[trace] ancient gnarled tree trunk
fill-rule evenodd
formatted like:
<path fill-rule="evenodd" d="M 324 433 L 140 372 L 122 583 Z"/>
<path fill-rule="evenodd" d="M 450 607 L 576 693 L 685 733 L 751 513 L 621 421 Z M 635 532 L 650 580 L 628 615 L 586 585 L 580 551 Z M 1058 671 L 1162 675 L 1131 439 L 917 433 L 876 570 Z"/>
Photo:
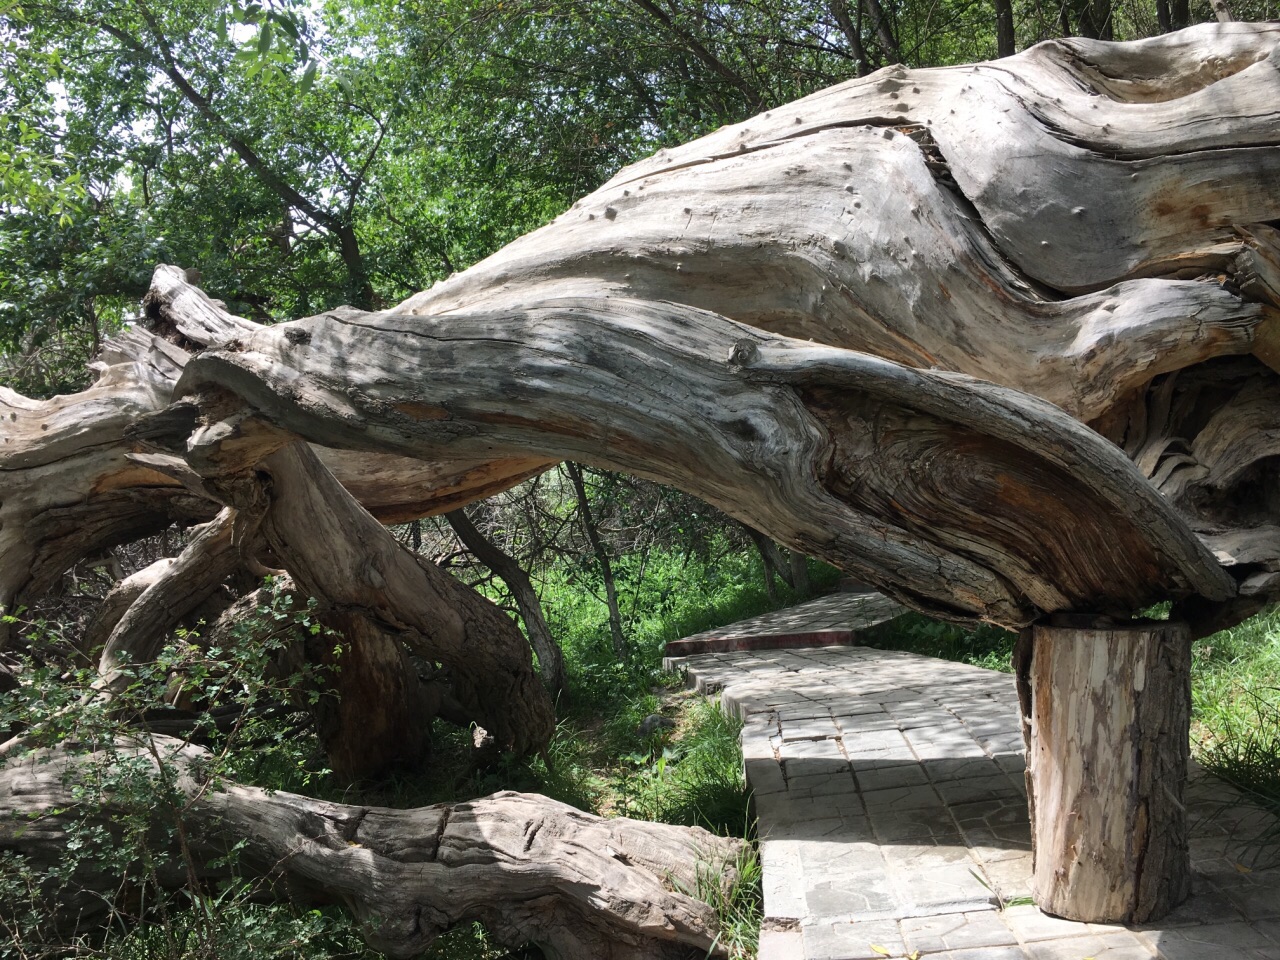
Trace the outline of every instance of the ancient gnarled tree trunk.
<path fill-rule="evenodd" d="M 0 603 L 34 596 L 78 557 L 180 514 L 189 522 L 234 507 L 246 564 L 263 542 L 298 582 L 360 618 L 349 632 L 449 660 L 469 708 L 516 747 L 536 748 L 549 716 L 522 643 L 386 542 L 376 522 L 452 508 L 565 458 L 653 477 L 704 498 L 789 547 L 830 561 L 922 611 L 1028 629 L 1067 616 L 1075 629 L 1113 628 L 1146 606 L 1169 599 L 1195 635 L 1233 623 L 1280 595 L 1280 24 L 1211 24 L 1131 45 L 1075 40 L 1047 43 L 997 63 L 929 70 L 888 69 L 816 94 L 631 166 L 548 226 L 395 309 L 374 314 L 344 308 L 268 329 L 230 316 L 169 268 L 160 268 L 147 308 L 154 336 L 135 330 L 108 348 L 101 382 L 81 395 L 40 403 L 1 393 L 6 432 L 0 452 Z M 1090 677 L 1116 700 L 1112 738 L 1068 732 L 1046 756 L 1067 767 L 1138 742 L 1156 744 L 1161 769 L 1177 769 L 1186 716 L 1141 710 L 1124 720 L 1122 675 L 1155 675 L 1162 647 L 1117 630 Z M 1071 657 L 1033 650 L 1033 754 L 1079 672 Z M 1154 810 L 1153 781 L 1135 767 L 1101 802 Z M 1155 915 L 1185 890 L 1185 859 L 1169 855 L 1170 885 L 1132 914 Z M 1110 911 L 1045 883 L 1041 904 L 1095 919 Z M 1037 849 L 1037 873 L 1069 870 L 1063 848 L 1046 838 Z M 1107 868 L 1118 889 L 1142 888 L 1130 857 Z M 504 706 L 483 690 L 490 673 L 521 702 Z M 1177 783 L 1164 821 L 1177 838 Z M 1107 831 L 1097 822 L 1078 836 L 1097 844 Z"/>

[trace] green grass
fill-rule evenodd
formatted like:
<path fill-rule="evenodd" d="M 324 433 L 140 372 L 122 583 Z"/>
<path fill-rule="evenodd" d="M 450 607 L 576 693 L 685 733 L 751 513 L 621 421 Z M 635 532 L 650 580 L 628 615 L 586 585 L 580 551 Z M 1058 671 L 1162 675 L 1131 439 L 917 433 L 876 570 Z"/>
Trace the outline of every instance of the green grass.
<path fill-rule="evenodd" d="M 614 715 L 617 704 L 647 693 L 652 686 L 662 683 L 660 664 L 666 642 L 794 604 L 798 598 L 781 583 L 774 598 L 767 596 L 760 559 L 754 551 L 725 551 L 708 558 L 652 551 L 643 566 L 621 560 L 617 565 L 618 591 L 630 657 L 622 664 L 615 658 L 609 636 L 607 607 L 590 585 L 571 578 L 562 571 L 544 572 L 539 589 L 548 623 L 563 650 L 570 682 L 569 715 Z M 838 571 L 824 564 L 810 562 L 810 579 L 814 592 L 822 592 L 838 580 Z"/>
<path fill-rule="evenodd" d="M 940 621 L 912 612 L 897 618 L 866 641 L 868 645 L 882 649 L 899 650 L 978 666 L 1011 673 L 1011 659 L 1016 635 L 1004 629 L 988 624 L 970 627 Z"/>
<path fill-rule="evenodd" d="M 1204 767 L 1234 786 L 1251 799 L 1280 816 L 1280 607 L 1258 615 L 1235 627 L 1198 642 L 1193 649 L 1193 751 Z"/>
<path fill-rule="evenodd" d="M 605 793 L 609 812 L 635 818 L 702 827 L 723 835 L 748 836 L 752 826 L 748 811 L 749 794 L 742 770 L 742 757 L 739 742 L 741 723 L 720 710 L 717 702 L 691 696 L 682 702 L 677 727 L 669 734 L 642 741 L 632 732 L 633 751 L 620 757 L 610 775 Z"/>

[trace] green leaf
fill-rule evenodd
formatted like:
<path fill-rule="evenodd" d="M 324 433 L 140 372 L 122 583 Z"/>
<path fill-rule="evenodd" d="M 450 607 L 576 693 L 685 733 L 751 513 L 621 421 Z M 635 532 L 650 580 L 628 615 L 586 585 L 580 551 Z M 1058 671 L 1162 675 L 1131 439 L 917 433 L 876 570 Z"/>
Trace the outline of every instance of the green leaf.
<path fill-rule="evenodd" d="M 304 95 L 309 92 L 313 85 L 316 77 L 318 64 L 316 60 L 311 60 L 307 65 L 304 71 L 299 84 L 299 92 Z"/>

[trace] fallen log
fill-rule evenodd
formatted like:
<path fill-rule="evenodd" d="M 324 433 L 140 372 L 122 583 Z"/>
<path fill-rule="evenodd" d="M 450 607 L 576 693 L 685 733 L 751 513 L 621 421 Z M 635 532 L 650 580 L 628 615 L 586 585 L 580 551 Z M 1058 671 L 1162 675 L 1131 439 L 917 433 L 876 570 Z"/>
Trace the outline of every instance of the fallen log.
<path fill-rule="evenodd" d="M 103 896 L 117 889 L 126 857 L 75 860 L 67 854 L 68 831 L 98 828 L 121 837 L 126 816 L 138 814 L 126 798 L 91 788 L 127 764 L 134 788 L 146 777 L 168 802 L 155 804 L 156 828 L 181 824 L 187 850 L 158 828 L 148 843 L 164 843 L 152 856 L 197 865 L 195 883 L 226 877 L 228 867 L 208 867 L 242 843 L 237 863 L 241 876 L 259 877 L 297 896 L 344 904 L 358 919 L 370 945 L 394 958 L 418 957 L 443 931 L 465 921 L 480 920 L 497 940 L 516 946 L 532 941 L 557 960 L 690 960 L 724 952 L 714 946 L 719 926 L 711 907 L 690 895 L 709 872 L 730 885 L 743 841 L 717 837 L 702 830 L 622 819 L 604 820 L 541 796 L 506 792 L 472 801 L 405 810 L 345 805 L 209 779 L 210 753 L 165 736 L 140 743 L 118 742 L 112 750 L 86 753 L 67 748 L 29 754 L 0 768 L 0 852 L 18 853 L 37 870 L 57 867 L 73 877 L 49 909 L 59 909 L 69 925 L 105 910 Z M 146 879 L 171 887 L 194 881 L 181 866 Z"/>

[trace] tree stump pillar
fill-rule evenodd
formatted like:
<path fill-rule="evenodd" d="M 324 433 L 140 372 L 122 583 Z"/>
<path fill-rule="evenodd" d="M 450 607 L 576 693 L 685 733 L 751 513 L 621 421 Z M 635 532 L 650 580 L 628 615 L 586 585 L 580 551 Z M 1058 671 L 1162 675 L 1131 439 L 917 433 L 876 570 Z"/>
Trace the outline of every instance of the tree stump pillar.
<path fill-rule="evenodd" d="M 1131 625 L 1097 627 L 1033 626 L 1022 633 L 1016 662 L 1027 750 L 1027 784 L 1033 844 L 1033 896 L 1044 912 L 1077 921 L 1142 923 L 1158 919 L 1182 902 L 1190 893 L 1190 868 L 1184 795 L 1189 749 L 1190 683 L 1190 631 L 1184 623 L 1136 621 Z"/>

